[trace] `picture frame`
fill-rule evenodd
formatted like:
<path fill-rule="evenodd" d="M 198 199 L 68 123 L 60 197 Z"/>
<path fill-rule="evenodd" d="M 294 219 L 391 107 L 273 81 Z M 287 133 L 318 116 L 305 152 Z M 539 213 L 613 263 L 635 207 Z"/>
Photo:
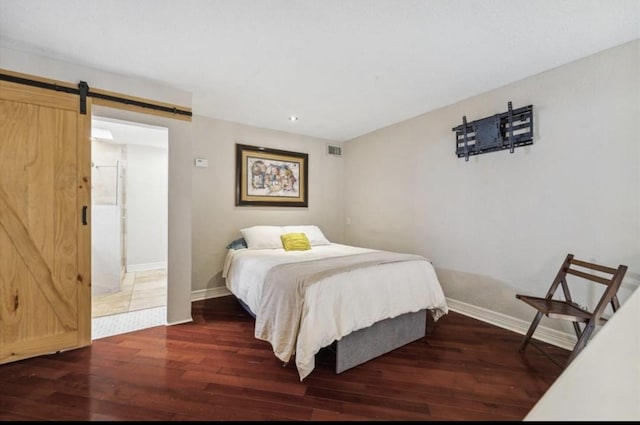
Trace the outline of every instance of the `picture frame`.
<path fill-rule="evenodd" d="M 236 206 L 268 206 L 291 207 L 308 207 L 308 154 L 236 143 Z"/>

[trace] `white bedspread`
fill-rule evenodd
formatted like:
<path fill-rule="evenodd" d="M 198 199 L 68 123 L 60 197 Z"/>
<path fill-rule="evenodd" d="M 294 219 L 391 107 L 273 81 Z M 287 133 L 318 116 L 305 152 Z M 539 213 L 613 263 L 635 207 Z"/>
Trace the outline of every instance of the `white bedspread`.
<path fill-rule="evenodd" d="M 354 331 L 368 327 L 378 321 L 429 308 L 434 319 L 438 320 L 448 309 L 443 292 L 433 267 L 429 261 L 408 261 L 397 263 L 392 263 L 357 269 L 331 276 L 314 285 L 308 287 L 304 295 L 302 313 L 295 351 L 295 362 L 301 381 L 315 368 L 315 354 L 322 348 Z M 370 252 L 375 250 L 333 243 L 329 245 L 316 246 L 306 251 L 286 251 L 282 249 L 251 250 L 247 249 L 229 250 L 223 270 L 227 288 L 255 313 L 259 312 L 264 280 L 270 268 L 278 264 Z M 285 362 L 290 359 L 280 358 Z"/>

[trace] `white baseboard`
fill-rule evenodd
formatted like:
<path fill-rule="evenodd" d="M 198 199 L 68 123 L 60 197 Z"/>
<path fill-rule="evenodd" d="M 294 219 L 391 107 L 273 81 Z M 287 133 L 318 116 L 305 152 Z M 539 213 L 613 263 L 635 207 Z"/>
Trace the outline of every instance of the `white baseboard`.
<path fill-rule="evenodd" d="M 446 298 L 450 310 L 473 318 L 520 334 L 525 335 L 530 325 L 529 322 L 476 306 L 453 299 Z M 575 335 L 562 332 L 549 328 L 540 325 L 536 330 L 535 335 L 535 339 L 569 350 L 572 350 L 576 343 L 576 339 Z M 218 287 L 201 290 L 192 291 L 191 301 L 196 301 L 230 295 L 232 295 L 230 291 L 225 287 Z"/>
<path fill-rule="evenodd" d="M 167 262 L 165 261 L 163 262 L 146 263 L 127 265 L 126 268 L 126 272 L 136 272 L 149 270 L 162 269 L 167 269 Z"/>
<path fill-rule="evenodd" d="M 452 299 L 447 298 L 447 303 L 450 309 L 456 312 L 473 318 L 520 334 L 525 335 L 531 323 L 526 321 L 509 316 L 483 308 Z M 533 338 L 565 349 L 572 350 L 575 345 L 577 340 L 575 335 L 562 332 L 546 327 L 539 325 L 536 330 Z"/>
<path fill-rule="evenodd" d="M 230 295 L 232 295 L 230 291 L 225 287 L 217 287 L 213 288 L 208 288 L 208 289 L 192 291 L 191 298 L 192 302 L 194 301 L 198 301 L 211 298 L 215 298 Z"/>
<path fill-rule="evenodd" d="M 171 326 L 176 325 L 193 322 L 193 318 L 188 318 L 190 319 L 179 320 L 181 321 L 169 322 L 168 321 L 167 326 Z"/>

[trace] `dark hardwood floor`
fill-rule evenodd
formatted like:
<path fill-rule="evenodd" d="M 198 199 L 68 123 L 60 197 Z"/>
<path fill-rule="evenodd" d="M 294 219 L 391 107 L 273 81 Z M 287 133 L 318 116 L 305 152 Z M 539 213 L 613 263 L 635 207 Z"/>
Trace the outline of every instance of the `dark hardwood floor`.
<path fill-rule="evenodd" d="M 434 324 L 429 318 L 426 337 L 338 375 L 333 371 L 335 360 L 327 349 L 317 355 L 316 369 L 301 383 L 294 365 L 283 367 L 273 354 L 268 344 L 253 338 L 253 321 L 232 296 L 193 302 L 193 323 L 147 329 L 97 340 L 89 347 L 0 365 L 0 420 L 137 420 L 142 421 L 189 420 L 344 421 L 387 420 L 518 421 L 523 419 L 562 371 L 532 346 L 523 354 L 518 352 L 520 335 L 451 311 Z M 562 360 L 568 357 L 569 351 L 544 345 Z"/>

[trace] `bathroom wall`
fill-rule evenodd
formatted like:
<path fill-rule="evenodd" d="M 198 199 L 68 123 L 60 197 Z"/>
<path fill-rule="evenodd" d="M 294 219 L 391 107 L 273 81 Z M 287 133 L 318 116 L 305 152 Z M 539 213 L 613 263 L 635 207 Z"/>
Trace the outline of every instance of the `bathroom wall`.
<path fill-rule="evenodd" d="M 127 157 L 128 169 L 126 191 L 126 266 L 128 272 L 134 271 L 158 269 L 167 267 L 167 250 L 168 218 L 167 214 L 168 190 L 168 154 L 165 138 L 164 148 L 127 144 Z"/>

